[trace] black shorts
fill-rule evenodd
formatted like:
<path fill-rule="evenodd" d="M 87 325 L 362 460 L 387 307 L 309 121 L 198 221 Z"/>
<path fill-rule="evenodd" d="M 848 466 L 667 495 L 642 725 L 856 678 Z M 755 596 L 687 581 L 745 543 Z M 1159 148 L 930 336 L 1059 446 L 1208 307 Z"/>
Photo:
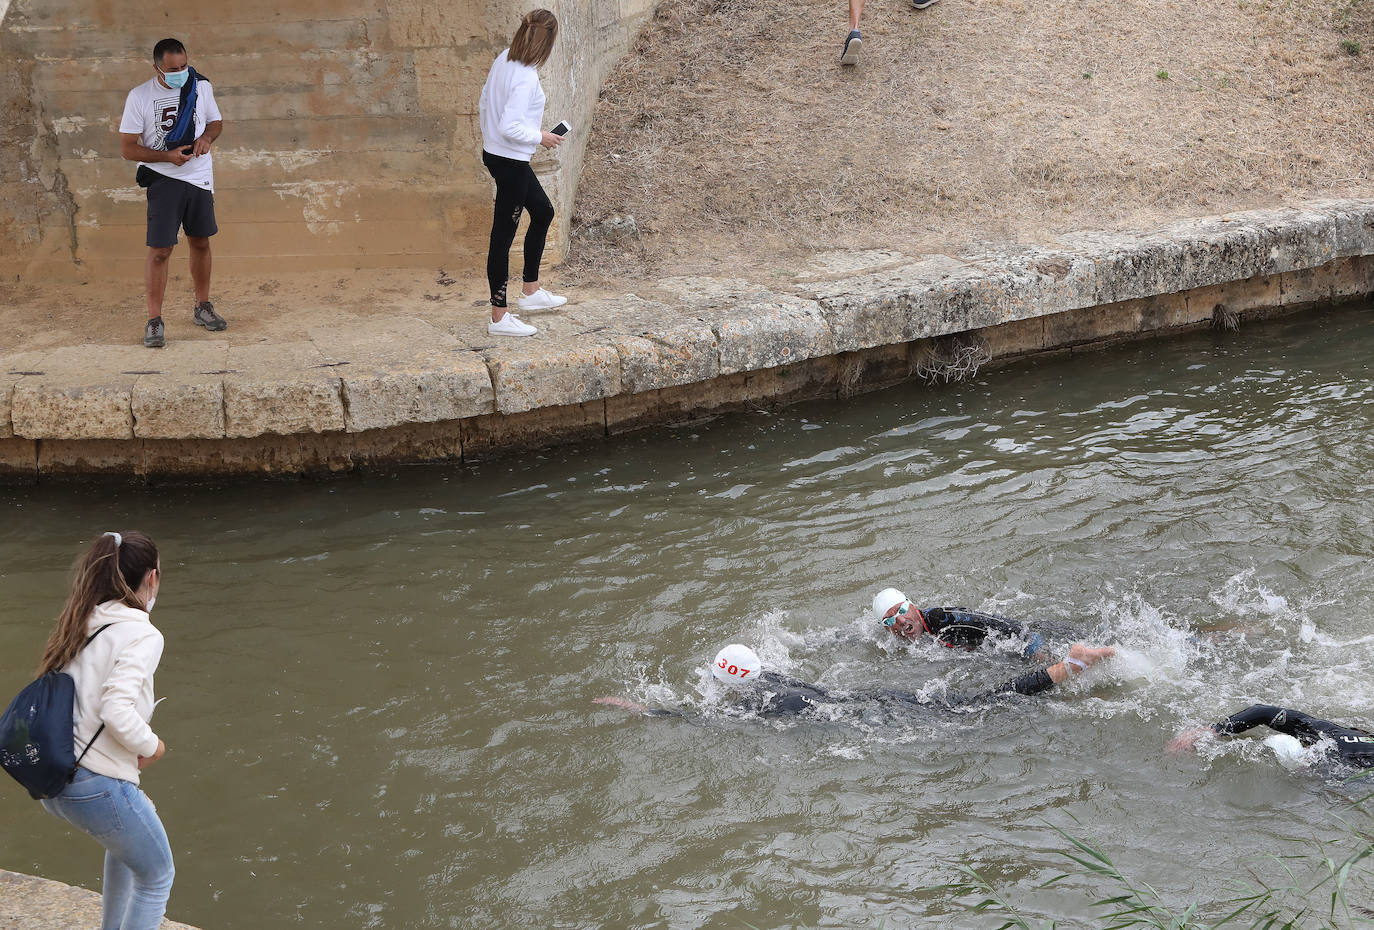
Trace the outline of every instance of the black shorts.
<path fill-rule="evenodd" d="M 212 192 L 180 180 L 158 174 L 147 189 L 147 245 L 152 248 L 165 248 L 175 246 L 178 241 L 178 229 L 183 227 L 189 237 L 209 237 L 217 233 Z"/>

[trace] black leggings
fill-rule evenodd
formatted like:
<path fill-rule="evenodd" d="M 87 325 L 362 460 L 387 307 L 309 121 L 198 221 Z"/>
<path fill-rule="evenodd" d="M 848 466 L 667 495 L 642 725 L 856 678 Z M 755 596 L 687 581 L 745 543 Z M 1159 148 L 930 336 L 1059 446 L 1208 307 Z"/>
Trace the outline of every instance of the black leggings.
<path fill-rule="evenodd" d="M 529 162 L 499 156 L 483 151 L 482 159 L 497 185 L 487 264 L 487 270 L 492 306 L 507 307 L 506 293 L 509 270 L 509 252 L 513 242 L 522 210 L 528 210 L 531 219 L 524 241 L 524 259 L 523 278 L 525 282 L 537 281 L 548 229 L 554 217 L 554 207 L 543 190 Z"/>

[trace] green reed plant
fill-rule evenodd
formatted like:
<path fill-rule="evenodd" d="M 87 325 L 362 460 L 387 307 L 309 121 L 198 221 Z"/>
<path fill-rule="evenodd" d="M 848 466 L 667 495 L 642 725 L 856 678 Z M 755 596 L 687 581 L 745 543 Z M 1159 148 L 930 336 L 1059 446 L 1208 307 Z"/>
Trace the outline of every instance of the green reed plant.
<path fill-rule="evenodd" d="M 1243 927 L 1249 930 L 1346 930 L 1374 927 L 1374 910 L 1349 899 L 1348 892 L 1374 859 L 1374 838 L 1361 802 L 1355 805 L 1362 815 L 1363 823 L 1344 822 L 1350 834 L 1334 844 L 1315 840 L 1316 853 L 1271 857 L 1288 883 L 1274 885 L 1267 879 L 1257 879 L 1255 884 L 1238 883 L 1229 897 L 1207 903 L 1194 902 L 1179 910 L 1169 904 L 1155 889 L 1124 874 L 1102 848 L 1050 824 L 1067 845 L 1060 853 L 1073 867 L 1038 886 L 1046 889 L 1070 878 L 1085 878 L 1103 888 L 1102 895 L 1088 905 L 1095 915 L 1095 930 L 1125 930 L 1129 928 L 1154 928 L 1158 930 L 1212 930 Z M 954 894 L 978 898 L 970 909 L 997 915 L 1004 921 L 994 930 L 1054 930 L 1056 921 L 1045 921 L 1036 928 L 1001 890 L 970 866 L 955 864 L 965 880 L 936 887 Z"/>

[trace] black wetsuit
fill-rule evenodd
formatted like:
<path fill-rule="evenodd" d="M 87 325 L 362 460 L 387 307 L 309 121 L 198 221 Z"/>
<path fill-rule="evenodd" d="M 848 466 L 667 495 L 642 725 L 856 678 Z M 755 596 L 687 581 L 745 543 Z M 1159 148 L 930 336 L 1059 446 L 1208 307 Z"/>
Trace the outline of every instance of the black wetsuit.
<path fill-rule="evenodd" d="M 760 672 L 745 698 L 760 716 L 790 716 L 800 714 L 815 706 L 831 704 L 850 704 L 858 702 L 868 702 L 898 709 L 909 709 L 913 707 L 949 709 L 978 703 L 1011 693 L 1027 695 L 1037 694 L 1052 688 L 1054 683 L 1044 668 L 1019 676 L 987 691 L 969 695 L 947 695 L 939 697 L 927 697 L 901 689 L 868 689 L 846 690 L 835 694 L 823 687 L 769 671 Z"/>
<path fill-rule="evenodd" d="M 926 630 L 945 646 L 952 648 L 958 647 L 972 650 L 979 647 L 989 635 L 994 635 L 1019 639 L 1027 643 L 1021 654 L 1028 659 L 1044 647 L 1043 638 L 1022 622 L 961 607 L 933 607 L 921 611 Z"/>
<path fill-rule="evenodd" d="M 1295 737 L 1306 748 L 1326 738 L 1333 742 L 1332 754 L 1342 763 L 1365 768 L 1374 767 L 1374 734 L 1313 717 L 1301 711 L 1269 705 L 1253 705 L 1213 725 L 1212 729 L 1219 734 L 1238 734 L 1261 724 L 1282 733 Z"/>

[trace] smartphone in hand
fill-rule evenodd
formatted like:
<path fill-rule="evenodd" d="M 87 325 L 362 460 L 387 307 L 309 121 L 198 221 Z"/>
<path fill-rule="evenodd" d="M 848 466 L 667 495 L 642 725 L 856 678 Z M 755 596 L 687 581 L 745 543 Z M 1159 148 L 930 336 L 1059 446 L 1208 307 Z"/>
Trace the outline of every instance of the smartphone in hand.
<path fill-rule="evenodd" d="M 570 132 L 571 126 L 567 120 L 562 120 L 550 130 L 551 133 L 556 135 L 563 136 Z"/>

